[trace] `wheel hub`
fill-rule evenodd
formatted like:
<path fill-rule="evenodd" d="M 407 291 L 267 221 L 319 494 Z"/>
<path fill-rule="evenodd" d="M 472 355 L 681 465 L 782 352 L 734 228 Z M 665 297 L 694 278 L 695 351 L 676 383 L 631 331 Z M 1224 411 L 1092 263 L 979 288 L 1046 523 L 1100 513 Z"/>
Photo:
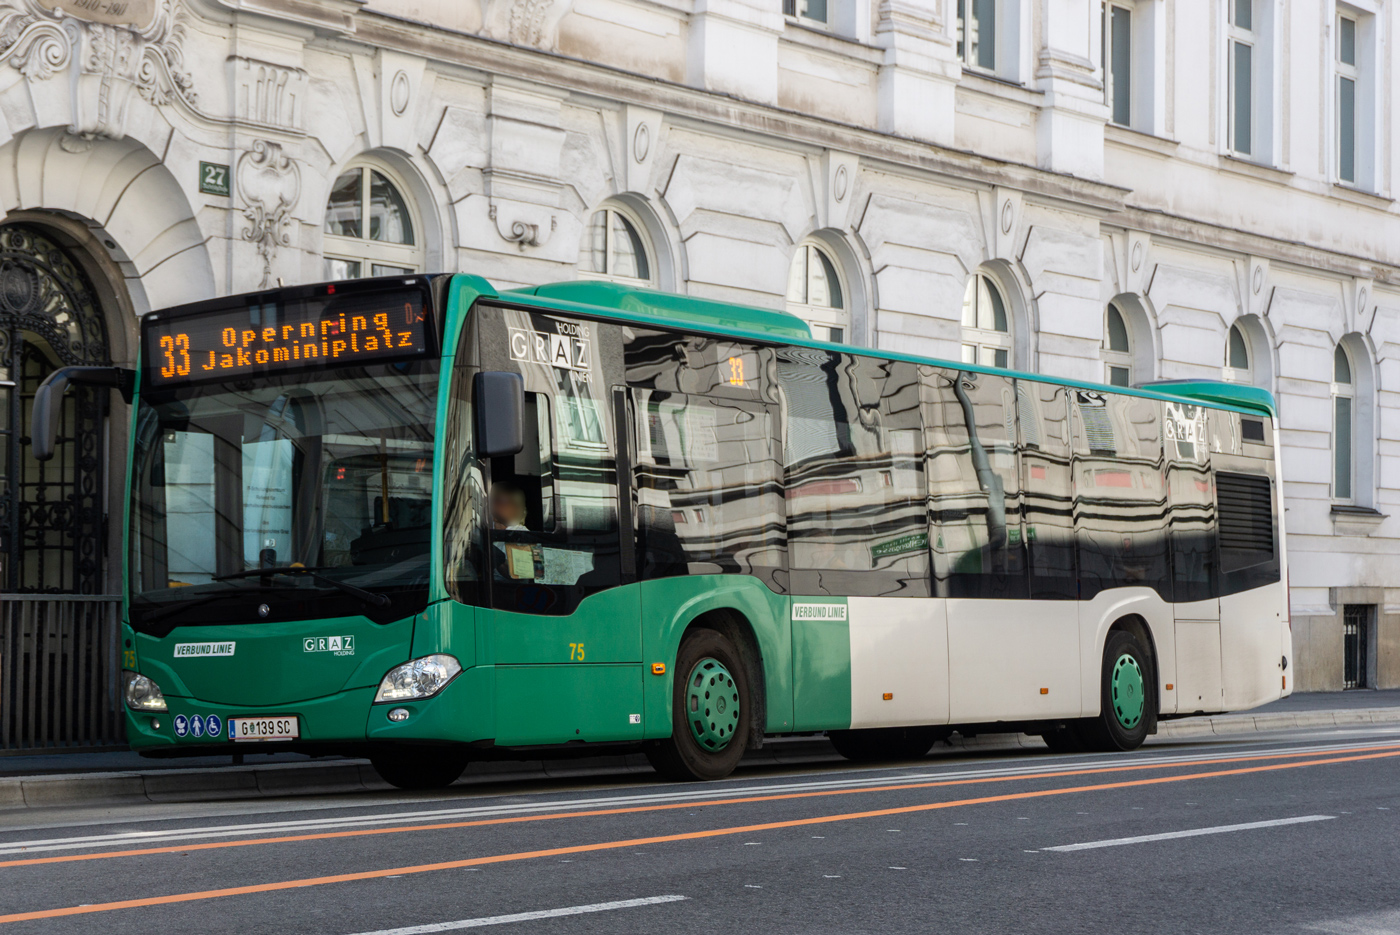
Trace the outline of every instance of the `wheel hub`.
<path fill-rule="evenodd" d="M 1146 705 L 1146 695 L 1142 670 L 1137 660 L 1131 655 L 1125 653 L 1118 658 L 1113 667 L 1110 681 L 1113 706 L 1118 722 L 1126 729 L 1130 730 L 1136 727 L 1142 719 Z"/>
<path fill-rule="evenodd" d="M 740 715 L 740 701 L 736 683 L 724 665 L 717 659 L 706 657 L 698 662 L 689 676 L 685 705 L 692 735 L 702 748 L 714 752 L 724 749 L 736 734 Z"/>

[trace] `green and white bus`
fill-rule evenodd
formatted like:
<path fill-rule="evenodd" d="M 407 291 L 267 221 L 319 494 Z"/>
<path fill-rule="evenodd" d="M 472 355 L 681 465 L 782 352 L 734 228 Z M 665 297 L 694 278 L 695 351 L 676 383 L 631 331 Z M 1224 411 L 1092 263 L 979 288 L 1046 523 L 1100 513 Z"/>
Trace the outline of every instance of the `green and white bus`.
<path fill-rule="evenodd" d="M 473 757 L 541 756 L 541 749 L 642 749 L 664 777 L 723 778 L 767 735 L 823 732 L 851 759 L 921 756 L 952 731 L 1020 730 L 1043 735 L 1051 749 L 1136 749 L 1162 718 L 1251 707 L 1289 694 L 1291 646 L 1274 406 L 1268 392 L 1242 385 L 1191 381 L 1136 389 L 1100 386 L 814 341 L 803 322 L 787 314 L 585 281 L 504 292 L 471 275 L 397 277 L 287 288 L 160 311 L 143 318 L 139 372 L 73 367 L 55 373 L 35 397 L 35 454 L 50 452 L 67 383 L 108 384 L 133 397 L 122 652 L 128 741 L 150 756 L 295 751 L 367 755 L 385 780 L 402 788 L 452 783 Z"/>

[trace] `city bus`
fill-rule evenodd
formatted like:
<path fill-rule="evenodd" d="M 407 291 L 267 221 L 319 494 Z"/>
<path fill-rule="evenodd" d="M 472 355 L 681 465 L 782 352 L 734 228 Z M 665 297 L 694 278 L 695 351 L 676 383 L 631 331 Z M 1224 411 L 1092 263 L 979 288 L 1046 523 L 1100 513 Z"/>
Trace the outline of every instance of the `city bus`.
<path fill-rule="evenodd" d="M 1166 718 L 1248 708 L 1289 694 L 1291 646 L 1276 416 L 1271 395 L 1253 386 L 1201 381 L 1114 388 L 813 340 L 805 323 L 785 313 L 581 280 L 506 292 L 473 275 L 405 276 L 284 288 L 172 308 L 143 316 L 138 369 L 62 368 L 38 390 L 32 419 L 35 456 L 51 455 L 68 383 L 105 384 L 132 399 L 121 650 L 128 742 L 146 756 L 294 752 L 367 756 L 385 781 L 401 788 L 445 787 L 473 760 L 642 749 L 661 776 L 682 781 L 721 779 L 768 736 L 825 733 L 841 755 L 857 760 L 921 757 L 954 731 L 1038 733 L 1052 750 L 1134 750 Z"/>

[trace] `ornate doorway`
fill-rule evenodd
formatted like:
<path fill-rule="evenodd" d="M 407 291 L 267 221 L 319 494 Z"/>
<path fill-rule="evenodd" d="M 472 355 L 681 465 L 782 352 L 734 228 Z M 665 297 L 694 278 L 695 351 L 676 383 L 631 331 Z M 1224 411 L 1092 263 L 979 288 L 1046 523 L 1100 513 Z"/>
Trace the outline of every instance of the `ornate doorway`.
<path fill-rule="evenodd" d="M 105 422 L 109 390 L 77 386 L 65 398 L 55 457 L 45 464 L 34 460 L 29 453 L 30 408 L 37 385 L 58 366 L 111 364 L 106 324 L 90 280 L 68 253 L 40 228 L 24 224 L 0 225 L 0 592 L 96 594 L 104 591 L 104 512 Z"/>

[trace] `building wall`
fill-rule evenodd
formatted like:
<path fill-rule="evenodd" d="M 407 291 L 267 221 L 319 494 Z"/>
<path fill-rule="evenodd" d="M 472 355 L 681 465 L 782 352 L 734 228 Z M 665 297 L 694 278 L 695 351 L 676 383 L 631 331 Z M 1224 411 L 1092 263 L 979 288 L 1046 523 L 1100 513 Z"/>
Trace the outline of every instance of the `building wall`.
<path fill-rule="evenodd" d="M 1340 678 L 1340 588 L 1378 588 L 1378 682 L 1400 686 L 1400 579 L 1400 270 L 1400 224 L 1394 204 L 1393 18 L 1388 5 L 1359 0 L 1373 101 L 1365 112 L 1372 169 L 1364 185 L 1336 184 L 1333 0 L 1255 0 L 1262 61 L 1260 158 L 1229 154 L 1225 0 L 1136 0 L 1133 128 L 1107 122 L 1099 0 L 1000 0 L 996 75 L 979 74 L 957 59 L 956 0 L 832 0 L 826 29 L 783 17 L 779 0 L 297 0 L 152 0 L 153 19 L 101 24 L 75 0 L 0 0 L 0 209 L 57 214 L 88 227 L 120 275 L 135 314 L 197 298 L 323 278 L 325 204 L 334 178 L 353 160 L 369 157 L 398 176 L 418 215 L 425 268 L 480 272 L 504 288 L 575 277 L 588 215 L 610 198 L 635 212 L 652 244 L 655 285 L 696 295 L 782 308 L 795 247 L 813 235 L 842 267 L 853 342 L 959 359 L 963 289 L 974 270 L 989 272 L 1005 294 L 1013 323 L 1015 366 L 1101 382 L 1105 303 L 1118 297 L 1131 312 L 1136 380 L 1221 376 L 1229 327 L 1240 321 L 1252 340 L 1255 379 L 1279 398 L 1299 688 L 1329 688 Z M 1331 373 L 1333 349 L 1344 336 L 1358 356 L 1358 481 L 1353 512 L 1336 512 L 1331 494 Z M 200 191 L 202 162 L 230 168 L 230 195 Z"/>

